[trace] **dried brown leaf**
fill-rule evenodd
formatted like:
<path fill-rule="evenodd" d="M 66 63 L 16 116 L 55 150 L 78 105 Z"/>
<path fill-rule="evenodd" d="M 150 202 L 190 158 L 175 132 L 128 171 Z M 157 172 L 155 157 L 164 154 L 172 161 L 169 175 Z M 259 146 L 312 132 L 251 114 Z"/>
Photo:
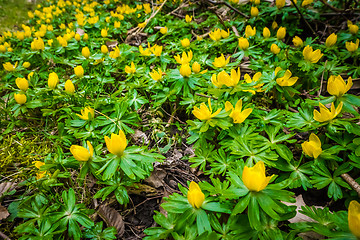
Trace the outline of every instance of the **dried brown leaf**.
<path fill-rule="evenodd" d="M 0 183 L 0 198 L 5 192 L 9 192 L 11 191 L 16 187 L 17 183 L 13 182 L 2 182 L 4 183 Z"/>
<path fill-rule="evenodd" d="M 98 212 L 99 216 L 104 220 L 108 227 L 112 226 L 116 228 L 117 232 L 117 236 L 120 237 L 124 234 L 125 228 L 123 217 L 114 209 L 104 204 L 100 206 Z"/>
<path fill-rule="evenodd" d="M 10 214 L 9 213 L 5 207 L 1 205 L 0 206 L 0 220 L 6 219 Z"/>

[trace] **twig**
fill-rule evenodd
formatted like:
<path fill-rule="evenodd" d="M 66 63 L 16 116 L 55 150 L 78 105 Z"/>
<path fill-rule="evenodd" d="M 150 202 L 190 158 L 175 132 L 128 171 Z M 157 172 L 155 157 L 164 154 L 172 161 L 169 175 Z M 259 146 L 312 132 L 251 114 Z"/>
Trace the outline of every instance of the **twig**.
<path fill-rule="evenodd" d="M 341 175 L 341 176 L 353 189 L 354 190 L 356 191 L 359 197 L 360 197 L 360 186 L 349 174 L 345 173 L 344 173 L 342 174 Z"/>
<path fill-rule="evenodd" d="M 222 19 L 217 13 L 215 9 L 211 9 L 215 15 L 216 15 L 220 22 L 224 27 L 225 31 L 227 28 L 223 20 Z"/>
<path fill-rule="evenodd" d="M 316 33 L 313 29 L 309 23 L 304 17 L 297 5 L 295 4 L 294 0 L 291 0 L 292 3 L 295 7 L 300 16 L 304 21 L 309 28 L 312 32 L 313 35 L 316 36 Z"/>
<path fill-rule="evenodd" d="M 320 88 L 318 92 L 318 98 L 321 94 L 322 88 L 324 77 L 324 73 L 326 69 L 327 61 L 326 59 L 324 66 L 324 71 L 322 73 L 321 79 Z"/>
<path fill-rule="evenodd" d="M 333 10 L 337 12 L 342 12 L 342 10 L 331 5 L 324 0 L 320 0 L 324 5 Z"/>
<path fill-rule="evenodd" d="M 248 19 L 250 18 L 249 16 L 241 12 L 237 9 L 232 6 L 228 3 L 223 1 L 218 1 L 208 0 L 206 1 L 212 4 L 217 5 L 223 4 L 225 5 L 237 13 L 244 17 Z"/>
<path fill-rule="evenodd" d="M 167 14 L 167 15 L 171 15 L 178 11 L 179 9 L 184 7 L 188 5 L 188 1 L 187 1 L 183 3 L 178 7 L 174 10 Z"/>
<path fill-rule="evenodd" d="M 198 93 L 195 93 L 195 95 L 203 97 L 210 98 L 215 100 L 219 99 L 218 98 L 206 95 Z"/>
<path fill-rule="evenodd" d="M 232 26 L 232 30 L 234 31 L 236 37 L 240 37 L 240 36 L 238 32 L 238 31 L 235 26 Z"/>
<path fill-rule="evenodd" d="M 0 233 L 0 237 L 4 239 L 5 240 L 11 240 L 8 236 L 1 232 Z"/>

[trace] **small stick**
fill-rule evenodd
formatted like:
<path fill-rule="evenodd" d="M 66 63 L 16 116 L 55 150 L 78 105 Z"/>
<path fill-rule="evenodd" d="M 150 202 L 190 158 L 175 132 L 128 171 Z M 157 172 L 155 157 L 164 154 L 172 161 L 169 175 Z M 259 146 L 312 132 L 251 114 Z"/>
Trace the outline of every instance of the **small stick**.
<path fill-rule="evenodd" d="M 360 197 L 360 186 L 349 174 L 345 173 L 344 173 L 342 174 L 341 175 L 341 176 L 353 189 L 354 190 L 356 191 L 359 197 Z"/>
<path fill-rule="evenodd" d="M 0 233 L 0 237 L 4 239 L 5 240 L 11 240 L 8 236 L 1 232 Z"/>
<path fill-rule="evenodd" d="M 324 78 L 324 74 L 326 67 L 327 63 L 327 59 L 324 65 L 324 71 L 322 72 L 321 81 L 320 88 L 318 92 L 318 98 L 321 94 L 322 88 Z"/>
<path fill-rule="evenodd" d="M 250 17 L 247 15 L 241 12 L 237 9 L 232 6 L 228 3 L 223 1 L 219 1 L 207 0 L 208 2 L 213 4 L 216 5 L 224 4 L 225 5 L 231 9 L 245 18 L 249 19 Z"/>
<path fill-rule="evenodd" d="M 213 99 L 217 100 L 218 98 L 206 95 L 198 93 L 195 93 L 195 95 L 199 96 Z"/>
<path fill-rule="evenodd" d="M 295 7 L 297 11 L 301 17 L 305 22 L 309 28 L 312 32 L 315 37 L 316 35 L 316 33 L 313 29 L 309 23 L 304 17 L 297 5 L 295 4 L 294 0 L 291 0 L 292 3 Z"/>

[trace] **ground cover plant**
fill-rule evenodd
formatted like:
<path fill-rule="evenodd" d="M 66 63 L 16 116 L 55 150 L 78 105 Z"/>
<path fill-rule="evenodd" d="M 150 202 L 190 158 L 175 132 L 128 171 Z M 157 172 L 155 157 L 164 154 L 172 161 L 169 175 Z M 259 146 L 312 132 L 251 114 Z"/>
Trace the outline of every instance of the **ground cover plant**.
<path fill-rule="evenodd" d="M 36 5 L 27 14 L 28 20 L 2 32 L 0 38 L 0 173 L 0 236 L 6 239 L 300 239 L 311 236 L 315 239 L 360 239 L 360 142 L 360 89 L 358 1 L 292 0 L 252 1 L 180 1 L 174 0 L 138 1 L 46 0 Z"/>

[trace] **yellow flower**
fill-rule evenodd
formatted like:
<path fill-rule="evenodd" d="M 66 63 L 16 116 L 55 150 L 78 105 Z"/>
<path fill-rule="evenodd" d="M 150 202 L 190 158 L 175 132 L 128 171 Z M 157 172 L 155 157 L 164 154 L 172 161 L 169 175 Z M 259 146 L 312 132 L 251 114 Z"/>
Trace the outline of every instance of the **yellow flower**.
<path fill-rule="evenodd" d="M 353 41 L 350 42 L 346 42 L 345 45 L 346 45 L 346 49 L 350 52 L 354 52 L 358 49 L 359 45 L 359 38 L 358 40 L 357 38 L 356 43 L 351 42 Z"/>
<path fill-rule="evenodd" d="M 15 93 L 14 96 L 16 102 L 21 105 L 25 103 L 26 103 L 27 98 L 25 94 L 19 93 Z"/>
<path fill-rule="evenodd" d="M 286 70 L 284 76 L 276 79 L 276 83 L 281 86 L 293 86 L 296 82 L 298 79 L 298 77 L 291 77 L 292 74 L 290 70 Z M 278 67 L 275 70 L 275 77 L 281 69 L 282 68 Z"/>
<path fill-rule="evenodd" d="M 152 79 L 156 81 L 157 81 L 161 80 L 163 72 L 162 71 L 159 67 L 158 69 L 158 73 L 155 69 L 151 70 L 153 71 L 149 73 Z"/>
<path fill-rule="evenodd" d="M 24 68 L 28 68 L 32 65 L 28 62 L 24 62 L 23 65 Z"/>
<path fill-rule="evenodd" d="M 245 166 L 243 170 L 242 178 L 243 184 L 247 187 L 249 191 L 253 191 L 257 192 L 261 191 L 266 188 L 266 187 L 269 183 L 271 179 L 274 175 L 266 177 L 265 171 L 265 167 L 264 162 L 260 161 L 253 165 L 255 166 L 248 168 L 250 167 Z"/>
<path fill-rule="evenodd" d="M 222 30 L 221 31 L 221 37 L 223 38 L 227 38 L 230 34 L 229 29 L 226 30 L 228 31 Z"/>
<path fill-rule="evenodd" d="M 307 155 L 316 159 L 322 153 L 321 142 L 319 138 L 313 133 L 312 132 L 309 138 L 309 141 L 305 141 L 305 142 L 301 144 L 303 152 Z"/>
<path fill-rule="evenodd" d="M 156 56 L 161 56 L 162 50 L 163 47 L 161 46 L 159 46 L 155 44 L 154 46 L 150 48 L 150 51 Z"/>
<path fill-rule="evenodd" d="M 87 141 L 87 143 L 88 149 L 84 147 L 77 145 L 73 145 L 70 147 L 70 151 L 76 160 L 83 162 L 85 162 L 91 159 L 93 155 L 94 151 L 93 147 L 89 141 Z"/>
<path fill-rule="evenodd" d="M 40 172 L 36 173 L 36 179 L 40 179 L 44 177 L 46 174 L 50 174 L 46 172 L 48 171 L 38 171 Z M 45 163 L 40 161 L 35 161 L 33 162 L 32 162 L 35 166 L 38 170 L 39 169 L 44 165 L 45 165 Z"/>
<path fill-rule="evenodd" d="M 303 55 L 305 60 L 310 62 L 313 63 L 317 63 L 323 55 L 320 49 L 313 51 L 313 48 L 308 45 L 304 48 L 303 53 Z"/>
<path fill-rule="evenodd" d="M 82 54 L 85 58 L 89 58 L 90 54 L 90 51 L 88 47 L 83 47 L 82 50 Z"/>
<path fill-rule="evenodd" d="M 18 62 L 17 62 L 13 65 L 9 62 L 7 62 L 3 64 L 4 69 L 9 72 L 11 72 L 15 71 L 16 68 L 18 64 Z"/>
<path fill-rule="evenodd" d="M 328 80 L 327 89 L 328 93 L 339 98 L 340 97 L 344 94 L 351 88 L 353 84 L 352 79 L 353 78 L 349 77 L 346 84 L 342 77 L 339 75 L 337 76 L 331 75 Z"/>
<path fill-rule="evenodd" d="M 174 57 L 177 62 L 177 63 L 182 64 L 187 64 L 192 60 L 193 54 L 191 50 L 188 53 L 184 52 L 182 52 L 182 56 L 181 59 L 179 55 L 174 56 Z"/>
<path fill-rule="evenodd" d="M 115 21 L 114 24 L 114 28 L 119 28 L 121 26 L 121 22 L 119 21 Z"/>
<path fill-rule="evenodd" d="M 46 42 L 49 44 L 47 45 L 52 46 L 53 40 L 54 39 L 51 39 Z"/>
<path fill-rule="evenodd" d="M 320 111 L 320 112 L 316 110 L 313 111 L 314 119 L 315 120 L 319 122 L 324 122 L 329 121 L 335 118 L 341 111 L 343 104 L 343 102 L 342 102 L 335 108 L 334 103 L 331 103 L 331 110 L 330 110 L 321 103 L 319 103 Z"/>
<path fill-rule="evenodd" d="M 192 16 L 187 15 L 185 16 L 185 20 L 188 24 L 189 23 L 192 21 Z"/>
<path fill-rule="evenodd" d="M 149 3 L 145 3 L 147 4 L 143 4 L 145 14 L 146 13 L 147 14 L 151 13 L 151 11 L 152 11 Z"/>
<path fill-rule="evenodd" d="M 106 28 L 103 28 L 101 31 L 101 35 L 103 38 L 107 37 L 108 33 Z"/>
<path fill-rule="evenodd" d="M 73 94 L 75 91 L 75 87 L 71 80 L 67 80 L 65 83 L 65 91 L 70 94 Z"/>
<path fill-rule="evenodd" d="M 25 91 L 28 89 L 29 85 L 28 81 L 24 78 L 16 78 L 16 84 L 17 86 L 20 90 Z"/>
<path fill-rule="evenodd" d="M 80 41 L 81 39 L 81 38 L 80 34 L 76 33 L 75 35 L 75 39 L 76 41 Z"/>
<path fill-rule="evenodd" d="M 188 201 L 192 206 L 194 208 L 200 208 L 202 205 L 205 199 L 205 195 L 204 194 L 201 190 L 199 186 L 196 182 L 192 181 L 190 184 L 188 194 L 187 192 L 187 197 Z"/>
<path fill-rule="evenodd" d="M 259 9 L 256 7 L 251 7 L 250 12 L 251 17 L 257 17 L 259 14 Z"/>
<path fill-rule="evenodd" d="M 248 38 L 254 36 L 255 36 L 256 32 L 256 28 L 255 27 L 253 28 L 249 25 L 247 25 L 245 29 L 245 37 Z"/>
<path fill-rule="evenodd" d="M 356 35 L 358 33 L 359 27 L 356 25 L 355 25 L 351 23 L 353 22 L 349 21 L 347 22 L 350 33 L 353 33 L 351 34 Z"/>
<path fill-rule="evenodd" d="M 191 69 L 189 65 L 190 64 L 182 64 L 179 71 L 180 71 L 180 74 L 184 77 L 189 77 L 191 74 Z"/>
<path fill-rule="evenodd" d="M 144 50 L 142 46 L 140 44 L 139 49 L 139 51 L 142 56 L 150 56 L 151 55 L 150 48 L 148 48 Z"/>
<path fill-rule="evenodd" d="M 166 27 L 162 27 L 160 30 L 161 35 L 162 34 L 166 34 L 168 32 L 168 28 L 165 26 Z"/>
<path fill-rule="evenodd" d="M 85 108 L 81 110 L 81 115 L 79 114 L 75 114 L 79 117 L 84 120 L 90 120 L 94 118 L 94 109 L 90 107 L 85 107 Z"/>
<path fill-rule="evenodd" d="M 27 77 L 28 81 L 30 81 L 34 74 L 34 72 L 30 72 L 32 73 L 29 73 Z"/>
<path fill-rule="evenodd" d="M 222 108 L 218 109 L 215 113 L 212 113 L 211 102 L 210 98 L 208 98 L 208 102 L 209 108 L 204 104 L 206 103 L 201 103 L 200 108 L 199 108 L 195 106 L 193 111 L 192 112 L 196 118 L 197 117 L 200 120 L 208 120 L 214 117 L 220 113 L 221 109 Z"/>
<path fill-rule="evenodd" d="M 285 38 L 286 34 L 286 28 L 284 27 L 280 27 L 277 32 L 277 39 L 279 40 L 283 40 Z"/>
<path fill-rule="evenodd" d="M 125 66 L 125 72 L 129 74 L 132 74 L 136 72 L 135 64 L 132 62 L 131 63 L 131 67 L 129 66 Z"/>
<path fill-rule="evenodd" d="M 76 76 L 80 78 L 84 76 L 84 70 L 82 66 L 77 66 L 74 68 L 74 72 Z"/>
<path fill-rule="evenodd" d="M 229 76 L 225 71 L 221 71 L 216 77 L 216 74 L 213 74 L 211 79 L 213 84 L 221 89 L 222 85 L 226 85 L 228 87 L 235 87 L 238 83 L 240 79 L 241 75 L 240 69 L 239 67 L 237 71 L 234 69 L 231 70 L 231 76 Z"/>
<path fill-rule="evenodd" d="M 62 36 L 58 36 L 57 39 L 57 40 L 62 47 L 66 47 L 67 45 L 68 44 L 66 38 L 65 40 L 65 36 L 64 39 Z"/>
<path fill-rule="evenodd" d="M 272 29 L 276 29 L 278 26 L 277 22 L 275 21 L 273 21 L 272 24 Z M 281 1 L 282 1 L 283 0 L 281 0 Z M 285 1 L 286 0 L 284 0 L 284 1 Z"/>
<path fill-rule="evenodd" d="M 272 53 L 278 55 L 276 54 L 280 53 L 280 49 L 281 50 L 276 44 L 272 44 L 270 49 Z"/>
<path fill-rule="evenodd" d="M 87 33 L 86 32 L 83 36 L 83 40 L 85 41 L 89 40 L 87 39 L 89 38 Z"/>
<path fill-rule="evenodd" d="M 352 200 L 349 205 L 348 214 L 348 222 L 349 228 L 353 235 L 354 235 L 358 238 L 360 238 L 360 227 L 359 229 L 360 223 L 360 205 L 356 200 Z"/>
<path fill-rule="evenodd" d="M 44 41 L 40 38 L 36 38 L 38 39 L 34 39 L 31 43 L 31 49 L 34 50 L 44 50 L 45 46 L 44 45 Z"/>
<path fill-rule="evenodd" d="M 199 63 L 198 62 L 194 62 L 192 65 L 192 71 L 195 73 L 199 73 L 201 69 L 201 67 Z"/>
<path fill-rule="evenodd" d="M 242 37 L 238 39 L 238 45 L 240 49 L 245 50 L 249 47 L 249 41 L 245 38 Z"/>
<path fill-rule="evenodd" d="M 103 54 L 107 54 L 108 52 L 108 47 L 106 45 L 102 45 L 101 47 L 101 51 Z"/>
<path fill-rule="evenodd" d="M 253 110 L 254 109 L 249 108 L 242 110 L 242 101 L 240 98 L 235 105 L 235 109 L 234 106 L 228 101 L 226 101 L 225 106 L 225 111 L 227 112 L 231 110 L 231 112 L 229 115 L 233 120 L 234 123 L 239 123 L 239 124 L 245 121 L 246 118 L 250 115 Z"/>
<path fill-rule="evenodd" d="M 147 24 L 146 20 L 145 22 L 141 23 L 138 24 L 138 27 L 141 28 L 145 28 Z"/>
<path fill-rule="evenodd" d="M 337 35 L 334 33 L 332 33 L 326 40 L 325 44 L 327 48 L 334 46 L 337 41 Z"/>
<path fill-rule="evenodd" d="M 181 40 L 180 39 L 182 47 L 186 48 L 190 46 L 190 42 L 189 39 L 186 38 Z"/>
<path fill-rule="evenodd" d="M 106 145 L 110 153 L 111 153 L 118 156 L 118 157 L 122 156 L 125 149 L 126 149 L 127 143 L 126 137 L 123 131 L 121 130 L 120 130 L 118 135 L 113 133 L 111 134 L 111 138 L 107 137 L 109 136 L 104 136 Z"/>
<path fill-rule="evenodd" d="M 58 83 L 59 83 L 59 79 L 57 74 L 54 72 L 53 72 L 49 74 L 48 83 L 49 88 L 54 89 L 55 89 Z"/>
<path fill-rule="evenodd" d="M 301 6 L 303 7 L 309 5 L 314 1 L 312 0 L 305 0 L 303 1 Z"/>
<path fill-rule="evenodd" d="M 221 35 L 221 30 L 219 29 L 215 29 L 215 30 L 209 33 L 209 37 L 213 40 L 215 41 L 219 41 L 220 40 L 222 36 Z"/>
<path fill-rule="evenodd" d="M 269 28 L 265 27 L 263 30 L 263 37 L 265 38 L 269 38 L 271 36 L 271 32 L 270 32 Z"/>
<path fill-rule="evenodd" d="M 117 46 L 114 50 L 109 53 L 109 57 L 115 59 L 120 56 L 120 51 L 118 47 Z"/>
<path fill-rule="evenodd" d="M 244 80 L 247 82 L 245 83 L 250 83 L 259 81 L 262 75 L 262 73 L 261 72 L 257 72 L 253 77 L 252 80 L 250 76 L 251 75 L 245 74 L 244 76 Z M 261 83 L 254 86 L 254 88 L 256 90 L 242 90 L 245 92 L 249 92 L 253 94 L 253 95 L 257 92 L 263 92 L 263 90 L 261 88 L 264 84 L 265 83 Z"/>
<path fill-rule="evenodd" d="M 279 10 L 280 9 L 285 6 L 285 0 L 276 0 L 276 6 Z"/>
<path fill-rule="evenodd" d="M 6 52 L 6 47 L 4 45 L 0 45 L 0 52 Z"/>
<path fill-rule="evenodd" d="M 297 36 L 295 36 L 292 41 L 295 47 L 302 47 L 303 46 L 303 42 L 301 38 Z"/>
<path fill-rule="evenodd" d="M 213 65 L 218 68 L 220 68 L 224 67 L 229 63 L 230 59 L 230 58 L 229 56 L 226 60 L 223 54 L 221 54 L 221 56 L 217 58 L 214 59 Z"/>

